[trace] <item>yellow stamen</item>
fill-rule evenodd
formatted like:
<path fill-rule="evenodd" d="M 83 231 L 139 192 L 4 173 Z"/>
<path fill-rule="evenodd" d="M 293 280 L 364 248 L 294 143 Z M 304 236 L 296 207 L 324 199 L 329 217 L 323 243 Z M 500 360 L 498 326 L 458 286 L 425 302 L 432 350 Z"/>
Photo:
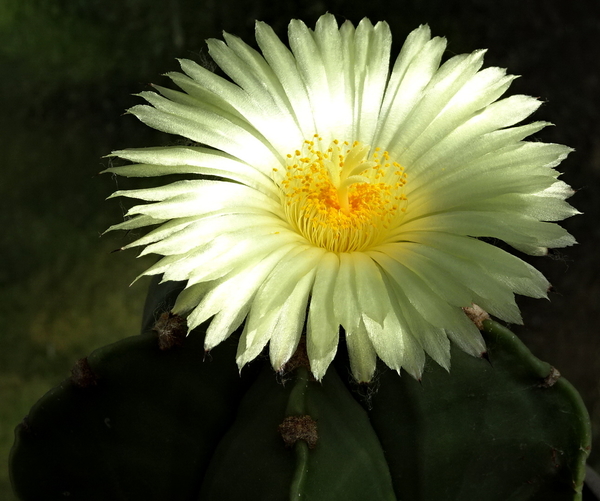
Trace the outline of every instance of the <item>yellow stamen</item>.
<path fill-rule="evenodd" d="M 406 212 L 407 199 L 403 192 L 408 177 L 399 163 L 390 161 L 389 153 L 376 147 L 370 155 L 370 147 L 357 141 L 352 142 L 335 140 L 324 148 L 320 144 L 323 139 L 316 134 L 312 140 L 306 140 L 300 150 L 296 150 L 293 155 L 287 155 L 286 170 L 276 179 L 282 190 L 282 203 L 291 226 L 313 244 L 335 252 L 348 252 L 364 250 L 383 241 L 391 229 L 397 227 Z"/>

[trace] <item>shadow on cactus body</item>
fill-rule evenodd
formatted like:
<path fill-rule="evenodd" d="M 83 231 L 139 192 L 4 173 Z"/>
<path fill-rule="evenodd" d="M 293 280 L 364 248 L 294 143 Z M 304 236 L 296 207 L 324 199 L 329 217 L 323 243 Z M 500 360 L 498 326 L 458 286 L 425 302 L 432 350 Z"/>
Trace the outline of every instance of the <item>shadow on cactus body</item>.
<path fill-rule="evenodd" d="M 267 361 L 257 360 L 239 375 L 234 362 L 236 340 L 231 339 L 205 355 L 201 331 L 185 337 L 178 319 L 162 314 L 169 309 L 181 287 L 177 283 L 152 287 L 144 314 L 143 333 L 98 350 L 76 365 L 73 376 L 43 396 L 17 430 L 11 457 L 11 477 L 15 491 L 22 500 L 240 500 L 345 500 L 463 501 L 578 500 L 590 443 L 589 419 L 577 392 L 551 366 L 536 359 L 510 331 L 489 320 L 484 326 L 489 359 L 477 359 L 453 349 L 451 374 L 431 362 L 421 383 L 383 368 L 369 388 L 352 383 L 343 356 L 330 369 L 322 383 L 313 382 L 303 364 L 281 377 L 274 374 Z"/>

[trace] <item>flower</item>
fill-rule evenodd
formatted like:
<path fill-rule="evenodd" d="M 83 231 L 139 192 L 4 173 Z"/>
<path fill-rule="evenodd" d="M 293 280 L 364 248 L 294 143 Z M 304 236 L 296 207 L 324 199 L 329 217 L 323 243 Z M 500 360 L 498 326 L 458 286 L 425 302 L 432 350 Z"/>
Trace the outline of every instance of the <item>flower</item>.
<path fill-rule="evenodd" d="M 501 240 L 524 253 L 536 255 L 575 243 L 573 237 L 555 223 L 578 212 L 564 201 L 573 193 L 554 169 L 571 150 L 564 146 L 523 140 L 549 124 L 540 122 L 516 126 L 539 107 L 539 100 L 521 94 L 498 100 L 515 78 L 495 66 L 481 70 L 484 50 L 452 57 L 440 65 L 446 42 L 423 25 L 410 33 L 390 72 L 391 33 L 388 25 L 363 19 L 356 28 L 349 21 L 340 26 L 330 13 L 319 18 L 313 31 L 296 19 L 289 24 L 290 51 L 267 24 L 256 22 L 256 39 L 262 54 L 232 35 L 208 41 L 209 53 L 230 81 L 188 60 L 179 61 L 184 73 L 167 74 L 183 92 L 162 88 L 139 94 L 150 104 L 134 106 L 129 112 L 151 127 L 189 139 L 199 145 L 123 150 L 111 154 L 135 163 L 106 170 L 125 176 L 197 175 L 191 179 L 156 188 L 122 191 L 113 194 L 153 202 L 132 207 L 128 220 L 109 229 L 129 229 L 158 225 L 152 231 L 125 247 L 146 246 L 142 252 L 164 256 L 143 275 L 162 274 L 165 281 L 188 281 L 172 311 L 186 317 L 190 331 L 211 318 L 204 344 L 209 351 L 245 323 L 236 356 L 239 368 L 256 357 L 268 346 L 273 367 L 280 371 L 296 350 L 306 321 L 306 347 L 313 375 L 321 380 L 335 355 L 343 326 L 353 374 L 358 381 L 370 381 L 379 356 L 389 367 L 421 377 L 426 353 L 443 367 L 450 368 L 450 340 L 470 355 L 479 356 L 486 350 L 482 336 L 462 309 L 475 304 L 508 323 L 522 322 L 513 294 L 545 298 L 549 284 L 536 268 L 478 237 Z"/>

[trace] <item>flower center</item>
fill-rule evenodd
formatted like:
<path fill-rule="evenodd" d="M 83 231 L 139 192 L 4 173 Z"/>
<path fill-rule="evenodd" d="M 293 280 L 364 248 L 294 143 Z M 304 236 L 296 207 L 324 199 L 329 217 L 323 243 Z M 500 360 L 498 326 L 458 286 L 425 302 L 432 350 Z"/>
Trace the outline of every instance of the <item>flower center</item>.
<path fill-rule="evenodd" d="M 282 201 L 288 220 L 297 231 L 314 244 L 334 252 L 347 252 L 363 250 L 381 242 L 391 227 L 396 227 L 406 210 L 407 199 L 403 192 L 407 176 L 402 166 L 390 159 L 387 151 L 376 148 L 369 154 L 371 148 L 357 141 L 352 144 L 335 140 L 326 149 L 321 147 L 321 138 L 315 135 L 314 140 L 304 141 L 302 149 L 287 155 L 286 172 L 277 176 L 278 169 L 274 169 L 282 192 Z"/>

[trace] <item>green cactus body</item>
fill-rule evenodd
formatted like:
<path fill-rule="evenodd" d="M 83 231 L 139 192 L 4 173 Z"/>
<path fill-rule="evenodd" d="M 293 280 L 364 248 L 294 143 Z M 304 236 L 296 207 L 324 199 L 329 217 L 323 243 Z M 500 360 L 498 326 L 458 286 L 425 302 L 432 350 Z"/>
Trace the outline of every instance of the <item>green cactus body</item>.
<path fill-rule="evenodd" d="M 200 331 L 178 339 L 178 326 L 163 316 L 160 336 L 151 331 L 97 350 L 77 366 L 74 376 L 43 396 L 17 430 L 11 457 L 11 475 L 15 491 L 22 500 L 117 500 L 124 499 L 165 500 L 358 500 L 460 501 L 579 500 L 590 442 L 589 419 L 578 393 L 547 364 L 537 360 L 511 332 L 490 320 L 484 324 L 489 359 L 477 359 L 453 349 L 450 374 L 431 362 L 420 382 L 382 367 L 371 386 L 353 384 L 346 364 L 332 366 L 321 383 L 312 380 L 303 363 L 278 377 L 265 359 L 254 363 L 240 375 L 233 362 L 236 341 L 227 342 L 205 355 Z M 165 305 L 164 291 L 157 289 L 148 304 L 145 326 L 149 326 L 160 304 Z"/>

